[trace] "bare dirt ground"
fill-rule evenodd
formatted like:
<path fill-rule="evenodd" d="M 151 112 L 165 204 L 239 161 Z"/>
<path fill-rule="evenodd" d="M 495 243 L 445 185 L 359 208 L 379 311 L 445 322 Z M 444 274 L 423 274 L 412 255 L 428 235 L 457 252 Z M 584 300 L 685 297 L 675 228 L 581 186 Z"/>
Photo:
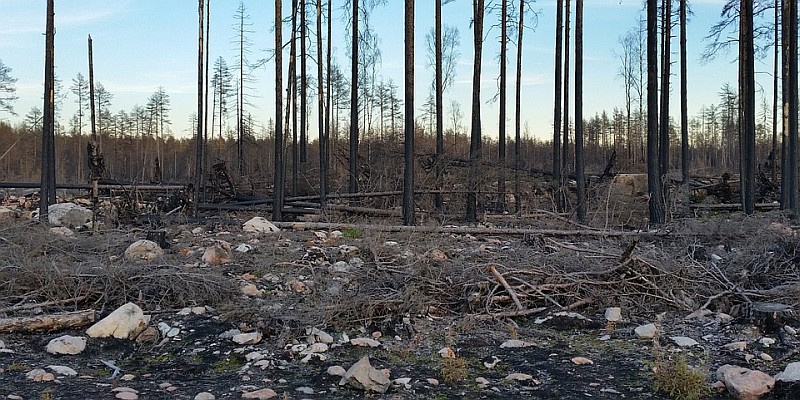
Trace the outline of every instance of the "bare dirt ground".
<path fill-rule="evenodd" d="M 100 318 L 126 302 L 134 302 L 152 317 L 150 327 L 163 323 L 176 334 L 138 340 L 89 338 L 86 351 L 76 355 L 50 355 L 44 349 L 51 339 L 66 334 L 85 337 L 85 327 L 54 331 L 0 333 L 0 398 L 49 399 L 114 399 L 116 387 L 134 388 L 142 399 L 192 399 L 203 391 L 220 398 L 242 398 L 243 394 L 268 387 L 285 399 L 442 399 L 545 398 L 656 399 L 681 397 L 665 392 L 665 384 L 689 378 L 655 373 L 683 365 L 702 377 L 700 394 L 710 398 L 729 398 L 728 392 L 711 389 L 718 366 L 731 363 L 775 375 L 791 362 L 800 360 L 800 341 L 790 330 L 800 326 L 792 310 L 771 319 L 753 310 L 753 303 L 781 303 L 795 310 L 800 302 L 797 228 L 776 212 L 747 217 L 736 214 L 709 215 L 677 221 L 658 231 L 609 236 L 546 215 L 496 222 L 497 226 L 531 229 L 525 234 L 411 232 L 391 233 L 355 228 L 340 230 L 285 229 L 275 234 L 245 233 L 240 224 L 251 215 L 209 220 L 201 226 L 177 219 L 161 224 L 171 245 L 160 259 L 138 265 L 123 258 L 126 247 L 147 234 L 143 229 L 101 229 L 99 233 L 77 232 L 71 237 L 57 235 L 38 223 L 17 219 L 0 226 L 0 319 L 94 308 Z M 346 370 L 366 354 L 375 368 L 387 370 L 393 383 L 383 395 L 339 384 L 340 377 L 327 373 L 330 366 L 341 366 Z M 230 261 L 212 267 L 201 262 L 202 253 L 220 240 L 231 244 Z M 304 360 L 312 326 L 330 334 L 335 342 L 325 351 Z M 69 366 L 78 376 L 56 376 L 54 381 L 36 382 L 25 377 L 32 370 L 53 365 Z M 779 382 L 764 399 L 800 399 L 800 387 Z M 239 345 L 224 334 L 232 330 L 263 333 L 260 343 Z M 654 322 L 659 331 L 654 339 L 640 339 L 633 329 Z M 376 338 L 378 347 L 359 347 L 346 339 Z M 607 307 L 620 307 L 622 320 L 608 321 L 604 314 Z M 690 337 L 698 344 L 681 347 L 671 337 Z M 738 340 L 746 343 L 742 350 L 724 346 Z"/>

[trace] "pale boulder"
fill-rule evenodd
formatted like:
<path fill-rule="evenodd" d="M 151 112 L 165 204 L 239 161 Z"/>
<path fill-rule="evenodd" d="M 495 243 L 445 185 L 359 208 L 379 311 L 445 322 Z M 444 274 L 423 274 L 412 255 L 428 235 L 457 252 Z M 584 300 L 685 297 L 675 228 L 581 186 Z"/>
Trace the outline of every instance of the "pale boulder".
<path fill-rule="evenodd" d="M 266 219 L 262 217 L 254 217 L 244 223 L 242 228 L 244 232 L 255 233 L 272 233 L 281 231 L 275 225 Z"/>
<path fill-rule="evenodd" d="M 338 385 L 343 385 L 348 384 L 358 389 L 380 393 L 385 393 L 391 383 L 387 375 L 371 366 L 370 361 L 368 356 L 364 356 L 357 363 L 350 367 L 340 381 Z"/>
<path fill-rule="evenodd" d="M 124 256 L 125 259 L 131 262 L 138 263 L 146 263 L 151 262 L 163 256 L 164 252 L 158 244 L 149 240 L 138 240 L 130 245 L 125 251 Z"/>
<path fill-rule="evenodd" d="M 723 382 L 731 395 L 736 399 L 741 400 L 757 400 L 769 392 L 774 387 L 775 381 L 771 376 L 763 372 L 726 364 L 722 366 L 717 370 L 716 375 L 717 379 Z"/>
<path fill-rule="evenodd" d="M 120 339 L 135 339 L 140 333 L 146 329 L 150 319 L 150 315 L 144 315 L 140 307 L 133 303 L 128 303 L 115 310 L 110 314 L 87 329 L 86 334 L 93 338 L 97 338 L 114 337 Z"/>
<path fill-rule="evenodd" d="M 73 203 L 61 203 L 48 206 L 48 222 L 53 226 L 63 226 L 71 228 L 81 227 L 92 221 L 93 217 L 92 211 Z"/>
<path fill-rule="evenodd" d="M 233 256 L 230 243 L 218 239 L 214 245 L 207 248 L 206 249 L 202 257 L 203 263 L 210 266 L 218 266 L 230 262 Z"/>
<path fill-rule="evenodd" d="M 77 337 L 68 335 L 64 335 L 53 339 L 49 341 L 46 347 L 46 351 L 51 354 L 55 354 L 74 355 L 79 354 L 85 350 L 87 343 L 87 339 L 84 337 Z"/>

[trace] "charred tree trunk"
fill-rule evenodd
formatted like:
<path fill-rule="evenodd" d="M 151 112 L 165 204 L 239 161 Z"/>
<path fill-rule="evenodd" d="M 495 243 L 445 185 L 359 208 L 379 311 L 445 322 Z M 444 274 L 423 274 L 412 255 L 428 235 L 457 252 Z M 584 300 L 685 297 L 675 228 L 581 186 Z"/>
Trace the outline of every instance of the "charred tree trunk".
<path fill-rule="evenodd" d="M 567 200 L 567 191 L 569 168 L 569 152 L 570 114 L 569 110 L 570 58 L 570 15 L 571 9 L 570 0 L 565 0 L 564 46 L 563 103 L 563 113 L 562 154 L 561 158 L 562 162 L 560 175 L 561 179 L 559 186 L 558 196 L 561 198 L 557 200 L 558 204 L 563 205 L 561 210 L 566 210 Z"/>
<path fill-rule="evenodd" d="M 657 0 L 647 0 L 647 7 L 647 165 L 649 200 L 649 215 L 651 224 L 664 224 L 664 213 L 662 193 L 662 182 L 659 165 L 658 101 L 658 15 L 657 11 L 658 7 Z"/>
<path fill-rule="evenodd" d="M 285 178 L 284 147 L 284 133 L 282 117 L 283 100 L 282 93 L 282 75 L 283 71 L 282 64 L 283 47 L 282 36 L 282 0 L 275 0 L 274 8 L 275 20 L 274 19 L 275 39 L 275 119 L 274 152 L 273 201 L 272 217 L 273 221 L 281 221 L 284 198 Z"/>
<path fill-rule="evenodd" d="M 521 194 L 520 171 L 522 170 L 521 149 L 521 80 L 522 58 L 523 44 L 524 18 L 525 0 L 520 0 L 517 45 L 516 68 L 515 105 L 515 179 L 514 184 L 515 206 L 515 212 L 519 215 L 521 212 Z"/>
<path fill-rule="evenodd" d="M 48 0 L 47 5 L 46 30 L 45 46 L 44 89 L 43 121 L 41 166 L 39 219 L 43 222 L 48 222 L 48 209 L 50 205 L 55 203 L 55 140 L 54 136 L 55 128 L 55 83 L 54 60 L 54 38 L 55 34 L 54 21 L 54 0 Z"/>
<path fill-rule="evenodd" d="M 352 15 L 351 72 L 351 93 L 349 139 L 349 183 L 348 188 L 350 193 L 358 193 L 358 84 L 358 57 L 359 43 L 358 39 L 359 33 L 359 29 L 358 25 L 359 19 L 359 0 L 352 0 Z"/>
<path fill-rule="evenodd" d="M 670 132 L 669 109 L 671 50 L 671 6 L 672 0 L 663 0 L 662 17 L 662 45 L 661 64 L 662 68 L 661 75 L 661 90 L 659 133 L 659 150 L 658 159 L 662 183 L 662 195 L 665 199 L 658 199 L 665 203 L 668 190 L 668 180 L 666 176 L 669 172 L 670 166 L 669 155 L 670 141 L 669 136 Z"/>
<path fill-rule="evenodd" d="M 298 1 L 304 0 L 293 0 L 292 5 L 292 27 L 290 51 L 289 78 L 288 84 L 291 86 L 290 95 L 287 99 L 288 105 L 291 109 L 292 143 L 292 195 L 297 197 L 299 188 L 298 184 L 299 178 L 299 156 L 297 118 L 297 50 L 296 41 L 297 43 L 297 25 Z"/>
<path fill-rule="evenodd" d="M 584 153 L 583 110 L 583 0 L 576 0 L 576 19 L 575 42 L 575 152 L 575 163 L 577 187 L 577 217 L 579 222 L 585 222 L 586 218 L 586 193 L 584 171 Z"/>
<path fill-rule="evenodd" d="M 740 193 L 743 212 L 749 215 L 755 211 L 755 145 L 756 137 L 755 94 L 755 79 L 753 29 L 753 0 L 741 0 L 740 5 L 739 54 L 739 93 L 740 109 L 739 113 L 740 135 Z"/>
<path fill-rule="evenodd" d="M 319 175 L 319 183 L 320 203 L 322 208 L 324 208 L 327 200 L 327 189 L 328 167 L 326 157 L 328 144 L 328 140 L 325 130 L 325 97 L 323 96 L 324 90 L 323 58 L 322 41 L 323 36 L 322 25 L 322 0 L 317 0 L 316 5 L 317 49 L 317 84 L 318 92 L 317 96 L 318 104 L 318 130 L 319 152 L 319 164 L 320 168 Z"/>
<path fill-rule="evenodd" d="M 783 76 L 784 84 L 783 88 L 784 116 L 784 135 L 789 138 L 786 153 L 788 164 L 783 179 L 785 179 L 788 204 L 788 208 L 796 218 L 798 211 L 797 176 L 797 163 L 798 105 L 798 27 L 797 2 L 784 0 L 782 9 L 783 13 Z"/>
<path fill-rule="evenodd" d="M 772 141 L 771 145 L 772 163 L 771 178 L 773 182 L 777 182 L 778 176 L 778 164 L 777 160 L 778 156 L 778 121 L 779 83 L 780 47 L 779 40 L 780 36 L 779 32 L 780 20 L 779 22 L 780 10 L 780 0 L 775 0 L 774 5 L 774 33 L 773 80 L 772 129 Z M 781 162 L 783 161 L 781 156 Z"/>
<path fill-rule="evenodd" d="M 681 159 L 682 181 L 686 185 L 689 181 L 690 157 L 688 129 L 688 100 L 687 95 L 688 91 L 687 52 L 687 4 L 686 0 L 680 0 L 680 55 L 681 63 L 680 67 L 681 83 L 681 105 L 680 109 L 681 117 Z"/>
<path fill-rule="evenodd" d="M 561 124 L 562 112 L 561 108 L 562 94 L 562 71 L 563 49 L 563 0 L 557 0 L 556 11 L 556 29 L 554 73 L 554 110 L 553 125 L 554 129 L 553 140 L 553 163 L 552 172 L 553 180 L 560 188 L 561 180 L 562 165 L 561 152 Z M 556 195 L 556 203 L 557 211 L 564 212 L 565 204 L 561 201 L 562 197 L 559 190 Z"/>
<path fill-rule="evenodd" d="M 404 173 L 403 196 L 403 219 L 404 225 L 414 225 L 415 221 L 414 186 L 414 158 L 415 153 L 414 144 L 415 131 L 414 112 L 414 6 L 415 0 L 405 0 L 405 41 L 405 47 L 404 51 L 405 57 L 405 117 L 404 134 L 405 138 L 404 151 Z"/>
<path fill-rule="evenodd" d="M 442 0 L 435 0 L 435 90 L 436 112 L 436 145 L 435 178 L 436 180 L 435 187 L 440 190 L 443 188 L 443 178 L 444 132 L 443 123 L 444 119 L 443 110 L 443 68 L 442 64 L 443 52 L 442 48 L 443 44 L 442 31 Z M 440 193 L 434 194 L 434 201 L 435 209 L 440 212 L 444 211 L 443 199 Z"/>
<path fill-rule="evenodd" d="M 498 201 L 502 210 L 505 211 L 505 191 L 506 169 L 506 109 L 507 105 L 506 92 L 507 58 L 507 23 L 508 15 L 507 6 L 508 0 L 501 0 L 501 17 L 500 56 L 499 65 L 500 69 L 499 84 L 499 124 L 498 131 L 499 135 L 498 148 L 498 190 L 499 196 Z"/>
<path fill-rule="evenodd" d="M 471 112 L 471 120 L 470 155 L 468 184 L 469 188 L 466 198 L 466 213 L 465 218 L 467 222 L 477 222 L 477 193 L 479 182 L 479 162 L 482 157 L 481 116 L 480 82 L 482 59 L 483 29 L 485 2 L 484 0 L 473 0 L 473 33 L 474 55 Z"/>
<path fill-rule="evenodd" d="M 300 152 L 299 156 L 301 165 L 304 166 L 307 162 L 308 153 L 307 148 L 307 88 L 308 84 L 307 79 L 307 46 L 306 39 L 307 35 L 306 6 L 306 0 L 300 0 L 300 70 Z"/>
<path fill-rule="evenodd" d="M 197 96 L 197 129 L 195 137 L 195 160 L 193 201 L 192 214 L 197 217 L 197 206 L 200 201 L 200 195 L 203 172 L 203 140 L 204 114 L 204 15 L 205 7 L 204 0 L 198 0 L 198 75 L 197 87 L 198 91 Z"/>

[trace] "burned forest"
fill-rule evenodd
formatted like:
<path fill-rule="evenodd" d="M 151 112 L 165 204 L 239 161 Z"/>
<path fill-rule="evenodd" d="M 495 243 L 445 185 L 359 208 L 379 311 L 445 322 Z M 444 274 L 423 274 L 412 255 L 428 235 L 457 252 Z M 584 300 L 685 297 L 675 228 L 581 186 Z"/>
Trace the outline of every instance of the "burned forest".
<path fill-rule="evenodd" d="M 270 2 L 204 0 L 148 4 L 42 0 L 29 7 L 0 3 L 0 65 L 0 397 L 11 399 L 356 399 L 556 398 L 645 399 L 800 399 L 800 203 L 798 195 L 798 6 L 795 0 L 658 1 L 412 0 L 277 0 Z"/>

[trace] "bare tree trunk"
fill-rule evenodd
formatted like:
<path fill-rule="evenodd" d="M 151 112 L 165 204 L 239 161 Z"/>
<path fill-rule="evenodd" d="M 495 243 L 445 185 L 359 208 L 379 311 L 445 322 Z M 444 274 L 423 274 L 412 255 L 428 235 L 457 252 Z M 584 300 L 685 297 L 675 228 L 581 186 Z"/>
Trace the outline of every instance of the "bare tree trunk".
<path fill-rule="evenodd" d="M 507 6 L 508 0 L 501 0 L 501 21 L 500 56 L 499 65 L 500 69 L 499 86 L 499 125 L 498 130 L 499 134 L 498 147 L 498 192 L 500 197 L 498 200 L 502 211 L 506 210 L 505 197 L 506 163 L 506 106 L 507 108 L 506 89 L 507 61 L 507 21 L 508 17 Z"/>
<path fill-rule="evenodd" d="M 756 127 L 754 47 L 753 38 L 753 0 L 740 0 L 739 54 L 739 96 L 740 108 L 739 112 L 740 138 L 740 192 L 742 207 L 745 214 L 750 215 L 755 211 L 755 147 Z"/>
<path fill-rule="evenodd" d="M 359 31 L 358 23 L 359 17 L 359 0 L 352 0 L 352 16 L 351 73 L 351 98 L 349 148 L 349 183 L 348 188 L 350 193 L 358 193 L 358 57 L 359 43 L 358 39 Z"/>
<path fill-rule="evenodd" d="M 482 146 L 480 105 L 481 107 L 480 92 L 480 83 L 483 36 L 483 27 L 485 4 L 485 0 L 473 0 L 473 34 L 474 52 L 472 96 L 470 155 L 468 184 L 469 188 L 466 198 L 466 214 L 465 218 L 467 222 L 477 222 L 477 192 L 479 181 L 478 173 L 479 162 L 481 158 Z"/>
<path fill-rule="evenodd" d="M 784 135 L 788 137 L 786 156 L 788 163 L 784 178 L 787 182 L 786 186 L 788 206 L 796 218 L 798 212 L 797 171 L 798 99 L 798 52 L 797 48 L 798 42 L 798 28 L 797 1 L 783 1 L 783 57 L 784 63 L 783 68 L 784 88 L 783 92 L 784 100 Z"/>
<path fill-rule="evenodd" d="M 296 47 L 297 35 L 297 24 L 298 2 L 304 0 L 292 0 L 292 27 L 290 51 L 289 80 L 288 84 L 293 88 L 290 91 L 291 95 L 287 99 L 288 105 L 291 109 L 292 139 L 292 195 L 297 197 L 299 188 L 298 184 L 299 178 L 299 156 L 297 124 L 297 51 Z"/>
<path fill-rule="evenodd" d="M 780 58 L 779 30 L 780 0 L 775 0 L 774 5 L 774 31 L 773 86 L 772 131 L 772 142 L 771 146 L 772 162 L 771 178 L 773 182 L 777 182 L 778 174 L 777 162 L 778 154 L 778 125 L 779 79 L 780 73 L 779 68 Z M 781 162 L 783 161 L 781 157 Z"/>
<path fill-rule="evenodd" d="M 443 162 L 444 148 L 443 117 L 443 91 L 442 40 L 442 0 L 435 0 L 435 86 L 436 116 L 436 159 L 435 166 L 436 180 L 435 187 L 440 190 L 443 188 L 443 171 L 444 167 Z M 442 195 L 439 193 L 434 194 L 434 203 L 436 211 L 443 212 L 444 207 Z"/>
<path fill-rule="evenodd" d="M 563 126 L 561 166 L 561 180 L 559 184 L 558 198 L 557 202 L 561 211 L 566 210 L 567 200 L 567 186 L 569 166 L 569 136 L 570 130 L 569 125 L 569 111 L 570 55 L 570 10 L 571 12 L 570 0 L 565 0 L 564 51 L 564 53 L 563 98 Z"/>
<path fill-rule="evenodd" d="M 415 152 L 414 145 L 415 133 L 414 110 L 414 16 L 414 12 L 415 0 L 405 0 L 405 112 L 405 118 L 404 133 L 405 131 L 404 158 L 403 211 L 403 219 L 404 225 L 415 225 L 414 185 L 414 164 Z"/>
<path fill-rule="evenodd" d="M 667 180 L 666 176 L 670 170 L 669 153 L 670 144 L 669 133 L 670 128 L 669 115 L 670 71 L 671 59 L 670 45 L 671 43 L 671 6 L 672 0 L 663 0 L 662 17 L 662 53 L 661 92 L 659 134 L 659 162 L 662 179 L 663 188 L 662 195 L 666 197 L 667 193 Z M 666 199 L 658 199 L 663 202 Z"/>
<path fill-rule="evenodd" d="M 327 87 L 326 94 L 326 107 L 325 124 L 326 150 L 324 155 L 325 159 L 325 164 L 329 170 L 330 166 L 330 158 L 331 148 L 334 147 L 331 143 L 331 121 L 332 99 L 331 89 L 332 89 L 331 75 L 332 67 L 332 1 L 327 1 L 327 39 L 327 52 L 326 56 L 327 60 L 327 70 L 326 83 Z M 336 143 L 334 139 L 334 145 Z"/>
<path fill-rule="evenodd" d="M 320 167 L 319 176 L 320 205 L 324 209 L 327 199 L 327 185 L 328 167 L 326 157 L 328 144 L 328 140 L 325 130 L 325 97 L 323 96 L 324 90 L 323 60 L 322 41 L 323 41 L 322 20 L 322 0 L 317 0 L 316 4 L 317 46 L 317 81 L 318 93 L 317 97 L 318 103 L 318 131 L 319 153 L 319 163 Z M 331 37 L 328 37 L 329 42 Z"/>
<path fill-rule="evenodd" d="M 192 215 L 197 216 L 197 206 L 199 203 L 203 172 L 203 138 L 204 116 L 204 17 L 205 5 L 204 0 L 198 0 L 198 62 L 197 66 L 198 70 L 197 95 L 197 129 L 195 137 L 195 154 L 194 183 Z"/>
<path fill-rule="evenodd" d="M 562 167 L 561 150 L 561 124 L 562 112 L 561 108 L 562 94 L 562 70 L 563 48 L 563 13 L 564 7 L 563 0 L 557 0 L 556 21 L 555 60 L 554 83 L 554 110 L 553 125 L 554 129 L 553 140 L 553 165 L 552 170 L 553 180 L 559 187 L 556 196 L 557 211 L 563 212 L 565 206 L 561 200 L 562 198 L 560 191 Z"/>
<path fill-rule="evenodd" d="M 579 222 L 583 223 L 586 219 L 586 193 L 584 171 L 584 151 L 583 96 L 583 0 L 576 0 L 576 7 L 575 57 L 575 161 L 577 188 L 577 217 Z"/>
<path fill-rule="evenodd" d="M 657 0 L 647 0 L 647 160 L 650 224 L 664 224 L 664 212 L 662 198 L 662 179 L 659 169 L 659 154 L 658 147 L 659 143 L 658 120 L 658 27 Z"/>
<path fill-rule="evenodd" d="M 42 145 L 41 166 L 39 220 L 46 223 L 48 219 L 48 209 L 50 205 L 55 203 L 55 140 L 54 136 L 55 126 L 55 83 L 54 60 L 54 38 L 55 34 L 54 19 L 54 0 L 48 0 L 47 5 L 46 30 L 44 81 L 44 92 Z"/>
<path fill-rule="evenodd" d="M 284 200 L 285 176 L 284 149 L 284 131 L 282 117 L 282 108 L 283 104 L 282 89 L 282 57 L 283 53 L 282 32 L 282 0 L 275 0 L 274 8 L 275 50 L 275 123 L 274 155 L 273 200 L 272 219 L 277 222 L 282 220 L 282 212 Z"/>
<path fill-rule="evenodd" d="M 681 94 L 681 157 L 682 182 L 686 185 L 689 181 L 690 157 L 689 148 L 688 125 L 688 100 L 687 95 L 688 91 L 687 52 L 687 4 L 686 0 L 680 0 L 680 55 L 681 63 L 680 68 L 681 82 L 681 86 L 680 90 Z"/>
<path fill-rule="evenodd" d="M 209 61 L 210 51 L 209 53 L 210 39 L 210 6 L 211 0 L 206 0 L 205 43 L 205 66 L 204 89 L 204 108 L 203 112 L 204 124 L 202 146 L 203 144 L 202 155 L 202 168 L 200 180 L 200 185 L 204 183 L 204 176 L 207 169 L 208 149 L 208 131 L 211 130 L 213 135 L 213 126 L 214 122 L 213 113 L 213 103 L 211 108 L 212 120 L 211 125 L 208 124 L 209 112 L 208 102 L 209 86 L 209 74 L 211 67 Z M 201 186 L 195 187 L 198 192 L 201 190 Z M 200 198 L 197 199 L 196 204 L 199 202 Z M 204 197 L 204 192 L 200 194 Z"/>
<path fill-rule="evenodd" d="M 515 204 L 515 212 L 519 215 L 521 212 L 521 204 L 522 198 L 521 194 L 520 171 L 522 170 L 521 149 L 521 75 L 522 63 L 523 41 L 525 0 L 520 0 L 517 45 L 516 73 L 515 102 L 515 178 L 514 186 Z"/>
<path fill-rule="evenodd" d="M 301 65 L 300 80 L 300 162 L 304 169 L 307 162 L 308 153 L 307 148 L 307 112 L 307 88 L 308 84 L 307 79 L 307 47 L 306 38 L 307 34 L 306 7 L 306 0 L 300 0 L 300 65 Z"/>

